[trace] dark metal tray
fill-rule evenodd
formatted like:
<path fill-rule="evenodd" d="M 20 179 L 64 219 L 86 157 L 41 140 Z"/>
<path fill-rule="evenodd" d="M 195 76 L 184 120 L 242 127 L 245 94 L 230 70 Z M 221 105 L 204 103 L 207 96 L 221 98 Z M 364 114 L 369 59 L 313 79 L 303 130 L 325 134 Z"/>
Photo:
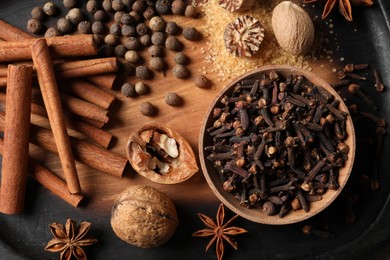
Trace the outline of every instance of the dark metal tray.
<path fill-rule="evenodd" d="M 390 233 L 390 175 L 388 171 L 390 167 L 390 140 L 386 137 L 379 167 L 380 190 L 374 192 L 366 190 L 360 181 L 361 174 L 372 174 L 373 155 L 375 150 L 374 146 L 363 141 L 357 143 L 357 153 L 355 166 L 347 188 L 350 194 L 355 194 L 360 198 L 352 205 L 357 217 L 353 224 L 345 224 L 344 218 L 347 193 L 337 199 L 328 210 L 303 223 L 284 226 L 273 226 L 261 225 L 240 219 L 236 224 L 249 230 L 250 232 L 237 238 L 240 252 L 236 252 L 227 245 L 225 259 L 283 259 L 287 258 L 348 259 L 390 257 Z M 17 216 L 0 215 L 0 259 L 57 259 L 58 255 L 43 251 L 46 244 L 52 237 L 47 226 L 54 220 L 65 223 L 67 216 L 77 220 L 90 220 L 93 224 L 90 234 L 99 239 L 99 243 L 87 249 L 88 256 L 92 259 L 189 259 L 207 258 L 214 259 L 214 248 L 204 254 L 205 241 L 190 237 L 193 232 L 202 227 L 196 215 L 199 211 L 214 217 L 219 202 L 214 198 L 204 201 L 196 201 L 196 195 L 186 204 L 177 205 L 181 223 L 174 237 L 166 244 L 158 248 L 146 250 L 130 246 L 117 239 L 111 230 L 109 221 L 110 213 L 108 209 L 101 212 L 89 211 L 88 207 L 75 209 L 60 201 L 32 181 L 28 186 L 28 200 L 24 214 Z M 385 0 L 376 0 L 374 6 L 369 8 L 353 8 L 354 22 L 347 23 L 336 11 L 332 13 L 334 27 L 333 32 L 337 34 L 339 49 L 337 55 L 344 57 L 345 61 L 358 63 L 365 62 L 379 69 L 386 87 L 390 88 L 390 2 Z M 3 0 L 0 3 L 0 18 L 23 29 L 33 7 L 42 4 L 47 1 Z M 377 94 L 373 87 L 366 92 L 380 106 L 380 115 L 390 121 L 390 93 L 388 89 L 382 94 Z M 335 236 L 329 239 L 316 236 L 306 236 L 301 233 L 302 224 L 311 224 L 320 229 L 326 229 Z M 358 140 L 367 138 L 375 128 L 365 123 L 355 124 Z"/>

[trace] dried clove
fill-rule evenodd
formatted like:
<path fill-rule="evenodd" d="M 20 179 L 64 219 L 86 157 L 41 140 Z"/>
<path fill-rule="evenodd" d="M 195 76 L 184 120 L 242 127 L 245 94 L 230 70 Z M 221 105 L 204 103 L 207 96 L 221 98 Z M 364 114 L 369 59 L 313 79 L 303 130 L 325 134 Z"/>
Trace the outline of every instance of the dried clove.
<path fill-rule="evenodd" d="M 367 68 L 368 66 L 368 64 L 355 64 L 351 63 L 346 65 L 345 66 L 343 70 L 348 73 L 353 72 L 358 70 L 362 70 Z"/>
<path fill-rule="evenodd" d="M 374 102 L 364 93 L 360 90 L 360 86 L 356 84 L 350 84 L 348 87 L 348 92 L 351 94 L 355 94 L 364 101 L 364 102 L 375 110 L 378 110 L 378 108 Z"/>
<path fill-rule="evenodd" d="M 378 92 L 383 92 L 385 87 L 384 86 L 384 85 L 381 79 L 381 76 L 378 70 L 376 69 L 373 70 L 375 81 L 375 87 Z"/>

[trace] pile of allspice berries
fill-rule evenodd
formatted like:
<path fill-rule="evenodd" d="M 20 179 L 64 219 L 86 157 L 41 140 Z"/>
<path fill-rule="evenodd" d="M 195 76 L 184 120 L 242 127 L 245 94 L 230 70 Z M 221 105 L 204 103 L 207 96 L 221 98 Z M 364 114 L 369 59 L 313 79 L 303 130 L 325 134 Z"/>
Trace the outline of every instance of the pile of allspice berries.
<path fill-rule="evenodd" d="M 189 59 L 182 51 L 184 45 L 176 36 L 183 34 L 184 38 L 191 41 L 201 40 L 201 35 L 195 27 L 182 28 L 173 21 L 166 22 L 161 15 L 172 14 L 195 18 L 199 15 L 196 8 L 182 0 L 90 0 L 86 2 L 78 0 L 63 0 L 63 5 L 69 10 L 65 16 L 58 19 L 55 25 L 47 28 L 44 24 L 48 17 L 57 15 L 59 8 L 52 2 L 48 2 L 41 6 L 35 7 L 31 12 L 32 17 L 27 24 L 28 31 L 35 34 L 44 34 L 46 38 L 74 33 L 89 34 L 94 34 L 96 44 L 99 49 L 99 55 L 103 57 L 116 56 L 126 74 L 135 75 L 141 80 L 153 79 L 154 72 L 165 72 L 167 67 L 164 58 L 166 49 L 177 53 L 174 58 L 175 65 L 172 70 L 173 76 L 180 79 L 185 79 L 190 76 L 190 72 L 185 65 L 189 64 Z M 135 92 L 135 88 L 124 90 L 124 95 L 141 94 Z M 140 54 L 142 50 L 147 50 L 149 58 L 144 60 Z M 205 79 L 196 79 L 203 84 L 197 87 L 203 87 Z"/>

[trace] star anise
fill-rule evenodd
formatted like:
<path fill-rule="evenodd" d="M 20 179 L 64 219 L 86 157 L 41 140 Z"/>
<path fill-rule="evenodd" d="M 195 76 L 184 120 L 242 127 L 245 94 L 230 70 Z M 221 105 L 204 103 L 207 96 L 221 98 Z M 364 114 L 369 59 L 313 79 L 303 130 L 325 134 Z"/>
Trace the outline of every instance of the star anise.
<path fill-rule="evenodd" d="M 224 252 L 224 240 L 228 242 L 236 251 L 237 249 L 237 242 L 229 236 L 235 236 L 239 234 L 245 233 L 248 231 L 240 227 L 230 226 L 233 221 L 239 216 L 236 215 L 224 224 L 225 212 L 223 203 L 221 203 L 218 209 L 216 218 L 216 222 L 211 218 L 203 214 L 199 213 L 197 214 L 201 220 L 208 228 L 202 229 L 193 233 L 193 236 L 198 237 L 207 237 L 212 236 L 211 240 L 206 247 L 206 251 L 210 248 L 212 244 L 216 241 L 216 249 L 217 259 L 220 260 L 223 258 Z"/>
<path fill-rule="evenodd" d="M 322 19 L 325 19 L 329 14 L 337 2 L 338 2 L 339 9 L 340 13 L 344 16 L 346 20 L 351 21 L 352 21 L 352 10 L 351 3 L 357 5 L 362 5 L 369 6 L 373 4 L 372 0 L 327 0 L 322 15 Z M 302 2 L 306 3 L 310 3 L 320 1 L 318 0 L 305 0 Z"/>
<path fill-rule="evenodd" d="M 86 255 L 82 247 L 91 245 L 97 242 L 97 239 L 89 237 L 85 237 L 90 228 L 91 223 L 87 222 L 81 222 L 79 226 L 76 229 L 76 224 L 72 219 L 68 219 L 65 226 L 59 223 L 53 223 L 49 225 L 50 230 L 54 237 L 52 240 L 50 240 L 45 248 L 45 250 L 52 252 L 60 252 L 60 260 L 68 260 L 74 258 L 80 260 L 87 259 Z"/>

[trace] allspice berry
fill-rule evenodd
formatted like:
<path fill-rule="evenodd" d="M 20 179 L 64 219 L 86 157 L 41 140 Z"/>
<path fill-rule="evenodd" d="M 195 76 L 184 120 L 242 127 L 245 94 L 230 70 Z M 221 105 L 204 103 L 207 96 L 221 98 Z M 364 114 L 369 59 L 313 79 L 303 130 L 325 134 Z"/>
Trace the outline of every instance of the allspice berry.
<path fill-rule="evenodd" d="M 170 37 L 169 35 L 165 41 L 165 47 L 170 50 L 175 51 L 179 51 L 183 48 L 183 44 L 174 36 L 170 35 Z"/>
<path fill-rule="evenodd" d="M 31 12 L 31 17 L 35 19 L 42 20 L 45 18 L 46 18 L 46 14 L 43 9 L 42 7 L 34 7 Z"/>
<path fill-rule="evenodd" d="M 87 5 L 86 3 L 86 8 L 87 12 L 93 14 L 97 11 L 99 10 L 100 5 L 98 1 L 94 0 L 88 0 Z"/>
<path fill-rule="evenodd" d="M 158 46 L 164 45 L 165 40 L 165 36 L 164 33 L 160 32 L 154 32 L 151 37 L 151 42 L 155 45 L 160 45 Z"/>
<path fill-rule="evenodd" d="M 139 50 L 142 46 L 138 39 L 135 37 L 127 37 L 124 41 L 123 43 L 128 50 Z"/>
<path fill-rule="evenodd" d="M 83 21 L 83 15 L 80 9 L 78 8 L 72 8 L 67 14 L 65 18 L 69 20 L 71 23 L 76 25 L 82 21 Z"/>
<path fill-rule="evenodd" d="M 106 29 L 104 24 L 100 21 L 95 21 L 92 25 L 92 32 L 95 34 L 104 34 L 105 30 Z"/>
<path fill-rule="evenodd" d="M 61 35 L 57 28 L 53 27 L 50 27 L 46 30 L 45 35 L 44 37 L 46 38 L 59 36 Z"/>
<path fill-rule="evenodd" d="M 140 43 L 145 47 L 150 46 L 151 44 L 151 36 L 148 34 L 144 34 L 146 35 L 142 35 L 139 39 Z"/>
<path fill-rule="evenodd" d="M 117 36 L 120 36 L 121 34 L 121 26 L 117 23 L 113 23 L 110 27 L 109 31 L 112 35 L 113 34 Z"/>
<path fill-rule="evenodd" d="M 184 38 L 188 39 L 186 40 L 194 41 L 199 40 L 201 36 L 199 32 L 198 32 L 196 28 L 192 27 L 188 27 L 183 30 L 183 34 Z"/>
<path fill-rule="evenodd" d="M 127 97 L 133 97 L 137 96 L 137 94 L 135 90 L 135 86 L 132 84 L 128 82 L 122 85 L 121 90 L 122 94 Z"/>
<path fill-rule="evenodd" d="M 139 82 L 136 82 L 135 86 L 135 90 L 138 95 L 144 95 L 148 93 L 149 91 L 149 87 L 141 81 L 137 81 Z"/>
<path fill-rule="evenodd" d="M 106 35 L 104 40 L 107 45 L 113 46 L 117 44 L 118 43 L 118 39 L 115 35 L 111 34 L 108 34 Z"/>
<path fill-rule="evenodd" d="M 170 0 L 157 0 L 155 6 L 157 12 L 161 14 L 169 14 L 171 11 L 172 1 Z"/>
<path fill-rule="evenodd" d="M 163 48 L 159 46 L 155 45 L 153 45 L 148 48 L 148 54 L 152 57 L 159 57 L 163 56 Z"/>
<path fill-rule="evenodd" d="M 165 22 L 162 18 L 158 16 L 155 16 L 151 18 L 149 24 L 150 29 L 155 32 L 159 32 L 163 31 L 166 25 L 165 26 Z"/>
<path fill-rule="evenodd" d="M 206 76 L 202 75 L 198 75 L 194 80 L 195 86 L 199 88 L 209 88 L 211 86 L 211 82 L 210 81 Z"/>
<path fill-rule="evenodd" d="M 50 16 L 54 16 L 57 12 L 57 6 L 52 2 L 46 2 L 44 6 L 43 7 L 43 11 L 44 11 L 46 15 Z"/>
<path fill-rule="evenodd" d="M 133 3 L 132 8 L 132 10 L 140 14 L 142 14 L 144 10 L 145 10 L 147 6 L 145 1 L 143 0 L 137 0 Z"/>
<path fill-rule="evenodd" d="M 120 44 L 116 46 L 115 46 L 114 50 L 115 56 L 120 57 L 124 57 L 126 52 L 127 52 L 127 48 L 124 45 Z"/>
<path fill-rule="evenodd" d="M 107 12 L 112 12 L 113 10 L 112 8 L 112 4 L 111 0 L 104 0 L 102 3 L 102 5 L 103 9 Z"/>
<path fill-rule="evenodd" d="M 90 22 L 88 21 L 81 21 L 78 25 L 78 31 L 82 34 L 90 34 L 92 31 L 92 27 Z"/>
<path fill-rule="evenodd" d="M 93 16 L 95 21 L 99 21 L 103 22 L 106 18 L 106 14 L 105 11 L 101 10 L 97 10 L 94 14 Z"/>
<path fill-rule="evenodd" d="M 140 65 L 142 66 L 137 66 L 135 72 L 137 77 L 142 80 L 146 80 L 151 79 L 153 75 L 152 71 L 150 71 L 146 66 Z"/>
<path fill-rule="evenodd" d="M 165 32 L 169 35 L 176 35 L 180 34 L 181 30 L 182 29 L 178 26 L 176 22 L 171 21 L 167 23 L 165 28 Z"/>
<path fill-rule="evenodd" d="M 98 51 L 98 54 L 103 57 L 109 57 L 113 55 L 114 51 L 113 47 L 109 45 L 105 44 L 101 46 Z"/>
<path fill-rule="evenodd" d="M 157 71 L 162 71 L 164 68 L 164 62 L 162 58 L 160 57 L 153 57 L 149 60 L 148 67 L 151 69 Z"/>
<path fill-rule="evenodd" d="M 158 114 L 158 110 L 152 103 L 148 102 L 145 102 L 140 105 L 140 111 L 143 115 L 148 116 L 156 116 Z"/>
<path fill-rule="evenodd" d="M 121 28 L 121 34 L 126 37 L 132 37 L 137 35 L 136 28 L 134 25 L 123 25 Z"/>
<path fill-rule="evenodd" d="M 173 14 L 179 15 L 183 15 L 185 11 L 186 5 L 186 3 L 184 1 L 180 0 L 174 0 L 172 4 L 172 8 L 171 9 Z"/>
<path fill-rule="evenodd" d="M 127 8 L 127 9 L 131 10 L 131 7 L 134 2 L 134 0 L 122 0 L 122 2 Z"/>
<path fill-rule="evenodd" d="M 140 36 L 142 36 L 148 33 L 148 28 L 145 23 L 139 23 L 138 25 L 137 23 L 136 30 L 137 34 Z"/>
<path fill-rule="evenodd" d="M 156 11 L 154 7 L 152 6 L 148 6 L 143 12 L 143 17 L 147 20 L 149 20 L 156 15 Z"/>
<path fill-rule="evenodd" d="M 66 8 L 70 8 L 68 9 L 74 8 L 78 6 L 78 0 L 63 0 L 63 4 Z"/>
<path fill-rule="evenodd" d="M 111 6 L 112 4 L 112 9 L 115 11 L 123 11 L 125 8 L 124 3 L 123 5 L 122 0 L 112 0 Z"/>
<path fill-rule="evenodd" d="M 27 30 L 32 33 L 37 34 L 41 33 L 44 27 L 42 23 L 38 19 L 34 18 L 31 18 L 27 23 Z"/>
<path fill-rule="evenodd" d="M 104 37 L 101 35 L 97 34 L 93 34 L 93 37 L 95 45 L 99 48 L 100 47 L 104 44 Z"/>
<path fill-rule="evenodd" d="M 165 102 L 167 105 L 174 106 L 181 106 L 183 104 L 183 100 L 177 93 L 173 92 L 168 92 L 165 96 Z"/>
<path fill-rule="evenodd" d="M 137 52 L 133 50 L 128 50 L 125 54 L 125 60 L 126 60 L 132 63 L 137 63 L 139 60 L 139 56 Z"/>
<path fill-rule="evenodd" d="M 140 14 L 139 13 L 135 11 L 131 11 L 129 14 L 133 17 L 136 22 L 140 22 L 142 18 Z"/>
<path fill-rule="evenodd" d="M 196 17 L 197 13 L 196 8 L 192 5 L 187 5 L 186 9 L 185 10 L 184 15 L 187 17 L 193 18 Z"/>
<path fill-rule="evenodd" d="M 61 34 L 65 34 L 70 33 L 72 29 L 72 25 L 69 20 L 68 20 L 65 18 L 59 18 L 57 22 L 57 28 Z"/>
<path fill-rule="evenodd" d="M 114 17 L 114 21 L 117 23 L 121 23 L 122 16 L 126 13 L 122 11 L 117 11 L 116 13 L 115 11 Z"/>
<path fill-rule="evenodd" d="M 172 72 L 175 77 L 181 79 L 185 79 L 189 77 L 190 76 L 190 72 L 187 68 L 182 65 L 178 64 L 176 64 L 173 68 Z"/>
<path fill-rule="evenodd" d="M 121 23 L 127 25 L 129 25 L 133 23 L 134 19 L 134 18 L 127 13 L 124 13 L 121 17 Z"/>
<path fill-rule="evenodd" d="M 175 54 L 174 59 L 175 63 L 178 64 L 183 65 L 187 65 L 189 63 L 189 59 L 183 52 L 179 52 Z"/>

